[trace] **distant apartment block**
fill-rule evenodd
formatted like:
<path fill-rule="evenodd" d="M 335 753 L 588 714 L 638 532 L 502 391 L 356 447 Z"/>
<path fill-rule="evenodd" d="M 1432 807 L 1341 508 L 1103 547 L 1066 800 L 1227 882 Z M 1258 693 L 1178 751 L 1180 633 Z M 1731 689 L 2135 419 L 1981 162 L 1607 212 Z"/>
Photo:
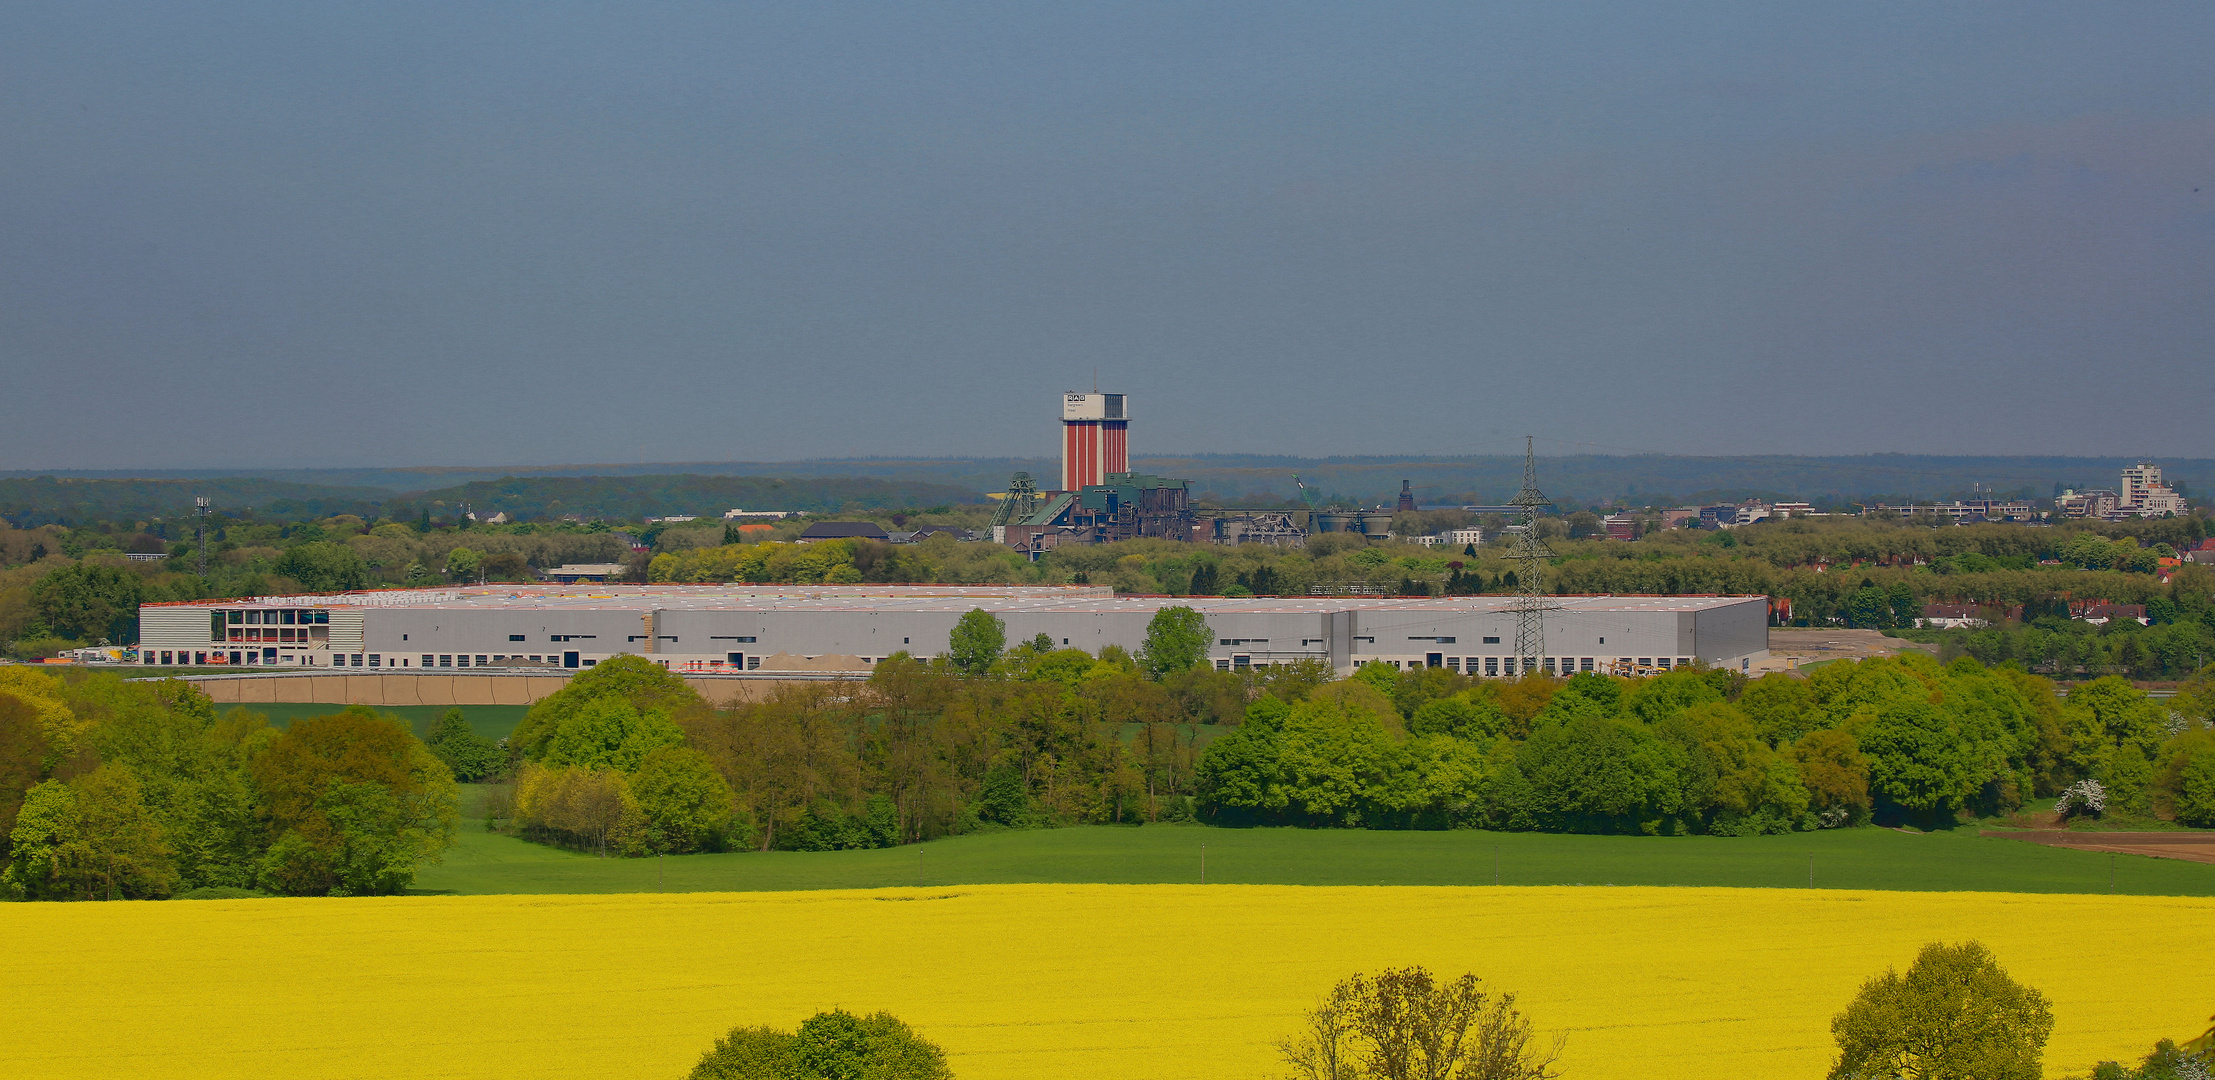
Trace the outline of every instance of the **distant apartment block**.
<path fill-rule="evenodd" d="M 2122 471 L 2120 490 L 2103 489 L 2069 490 L 2056 499 L 2056 513 L 2065 518 L 2112 520 L 2182 515 L 2188 512 L 2186 500 L 2165 483 L 2160 465 L 2142 461 Z"/>

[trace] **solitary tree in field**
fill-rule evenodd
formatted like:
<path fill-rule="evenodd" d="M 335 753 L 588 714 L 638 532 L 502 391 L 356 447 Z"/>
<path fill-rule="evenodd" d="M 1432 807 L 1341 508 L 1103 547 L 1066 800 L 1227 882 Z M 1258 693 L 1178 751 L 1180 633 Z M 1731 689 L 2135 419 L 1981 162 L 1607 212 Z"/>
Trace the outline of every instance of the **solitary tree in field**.
<path fill-rule="evenodd" d="M 1563 1044 L 1559 1037 L 1543 1050 L 1533 1045 L 1532 1023 L 1517 1010 L 1513 993 L 1492 994 L 1480 989 L 1477 977 L 1469 973 L 1449 982 L 1438 982 L 1427 970 L 1419 966 L 1343 979 L 1307 1017 L 1306 1030 L 1277 1044 L 1295 1080 L 1546 1080 L 1559 1074 L 1549 1071 Z"/>
<path fill-rule="evenodd" d="M 1004 623 L 979 607 L 962 616 L 951 632 L 948 657 L 957 669 L 967 675 L 982 675 L 988 672 L 1004 652 L 1006 643 Z"/>
<path fill-rule="evenodd" d="M 2012 980 L 1982 944 L 1972 941 L 1960 945 L 1926 944 L 1905 976 L 1891 970 L 1866 982 L 1852 1003 L 1831 1022 L 1840 1057 L 1828 1074 L 1830 1080 L 2041 1080 L 2042 1052 L 2055 1022 L 2043 993 Z"/>
<path fill-rule="evenodd" d="M 1189 607 L 1173 606 L 1160 609 L 1149 623 L 1145 640 L 1138 656 L 1139 665 L 1152 678 L 1158 680 L 1168 675 L 1191 669 L 1205 662 L 1211 636 L 1203 615 Z"/>
<path fill-rule="evenodd" d="M 738 1027 L 716 1042 L 689 1074 L 688 1080 L 951 1080 L 942 1050 L 886 1011 L 860 1016 L 838 1009 L 815 1014 L 790 1034 L 764 1026 Z"/>

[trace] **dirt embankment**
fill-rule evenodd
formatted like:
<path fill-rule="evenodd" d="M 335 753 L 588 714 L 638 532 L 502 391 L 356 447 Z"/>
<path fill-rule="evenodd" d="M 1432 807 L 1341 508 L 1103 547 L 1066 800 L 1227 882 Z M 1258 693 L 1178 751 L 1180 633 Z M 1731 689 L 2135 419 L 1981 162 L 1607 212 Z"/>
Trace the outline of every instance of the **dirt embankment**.
<path fill-rule="evenodd" d="M 2002 830 L 1980 830 L 1981 836 L 2018 840 L 2077 850 L 2121 853 L 2215 864 L 2215 832 L 2089 832 L 2054 829 L 2026 831 Z"/>

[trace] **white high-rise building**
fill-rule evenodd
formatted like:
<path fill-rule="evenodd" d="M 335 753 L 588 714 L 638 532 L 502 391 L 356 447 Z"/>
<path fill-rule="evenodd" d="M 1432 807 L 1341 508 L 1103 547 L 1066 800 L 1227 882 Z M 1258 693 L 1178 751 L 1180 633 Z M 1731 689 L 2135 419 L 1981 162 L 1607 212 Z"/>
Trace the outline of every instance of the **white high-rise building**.
<path fill-rule="evenodd" d="M 2156 517 L 2171 514 L 2184 514 L 2187 510 L 2186 502 L 2164 483 L 2161 468 L 2150 462 L 2142 461 L 2122 471 L 2123 485 L 2119 509 L 2126 514 L 2144 517 Z"/>

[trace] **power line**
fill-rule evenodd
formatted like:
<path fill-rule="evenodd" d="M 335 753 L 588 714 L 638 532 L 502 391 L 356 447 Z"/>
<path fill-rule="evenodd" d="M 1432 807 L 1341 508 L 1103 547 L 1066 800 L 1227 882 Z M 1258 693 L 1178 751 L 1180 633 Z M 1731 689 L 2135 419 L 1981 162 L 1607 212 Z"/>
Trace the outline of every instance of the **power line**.
<path fill-rule="evenodd" d="M 1542 580 L 1544 568 L 1553 554 L 1544 544 L 1537 531 L 1538 513 L 1550 502 L 1535 483 L 1534 437 L 1526 436 L 1526 457 L 1522 490 L 1509 503 L 1523 509 L 1519 541 L 1508 557 L 1518 563 L 1517 579 L 1518 593 L 1511 608 L 1517 615 L 1516 655 L 1524 672 L 1540 667 L 1545 657 L 1544 612 L 1550 606 L 1544 594 Z"/>

